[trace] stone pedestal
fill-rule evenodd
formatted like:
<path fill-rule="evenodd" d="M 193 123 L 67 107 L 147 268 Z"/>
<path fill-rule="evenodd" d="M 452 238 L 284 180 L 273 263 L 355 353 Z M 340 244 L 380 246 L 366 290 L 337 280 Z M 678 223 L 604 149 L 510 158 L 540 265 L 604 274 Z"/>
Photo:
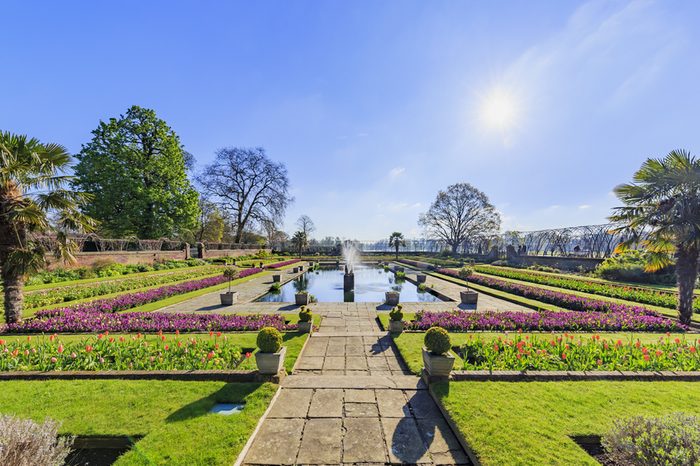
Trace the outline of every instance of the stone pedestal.
<path fill-rule="evenodd" d="M 345 292 L 351 291 L 354 290 L 354 274 L 352 273 L 347 273 L 345 274 L 344 275 L 343 284 L 343 288 Z"/>
<path fill-rule="evenodd" d="M 455 357 L 449 354 L 439 355 L 433 354 L 424 347 L 422 350 L 422 356 L 424 368 L 424 375 L 428 380 L 430 382 L 442 380 L 447 380 L 449 377 L 455 361 Z"/>
<path fill-rule="evenodd" d="M 468 290 L 463 290 L 465 291 L 460 291 L 460 295 L 461 303 L 464 304 L 477 304 L 478 298 L 478 293 L 474 291 Z"/>
<path fill-rule="evenodd" d="M 256 363 L 260 374 L 273 375 L 280 373 L 283 369 L 284 360 L 286 352 L 286 347 L 283 346 L 278 353 L 263 353 L 259 351 L 255 353 Z"/>
<path fill-rule="evenodd" d="M 220 295 L 221 305 L 233 305 L 236 301 L 237 303 L 237 295 L 238 293 L 234 291 L 230 291 L 232 292 L 228 292 L 222 293 Z"/>
<path fill-rule="evenodd" d="M 399 292 L 391 291 L 385 293 L 385 304 L 389 306 L 395 306 L 399 304 L 399 300 L 400 296 Z"/>

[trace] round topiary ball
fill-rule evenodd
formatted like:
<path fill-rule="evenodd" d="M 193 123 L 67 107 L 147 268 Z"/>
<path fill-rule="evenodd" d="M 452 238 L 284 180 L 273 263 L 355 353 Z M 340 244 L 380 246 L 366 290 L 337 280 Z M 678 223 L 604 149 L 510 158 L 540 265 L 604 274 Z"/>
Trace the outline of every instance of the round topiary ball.
<path fill-rule="evenodd" d="M 432 327 L 425 333 L 424 342 L 425 346 L 431 353 L 441 355 L 446 353 L 450 350 L 451 346 L 450 338 L 448 332 L 444 329 L 440 327 Z"/>
<path fill-rule="evenodd" d="M 300 309 L 299 314 L 299 321 L 302 322 L 308 322 L 312 320 L 312 311 L 304 306 L 303 305 Z"/>
<path fill-rule="evenodd" d="M 282 335 L 275 327 L 264 327 L 258 332 L 256 343 L 261 353 L 275 353 L 279 351 L 282 345 Z"/>
<path fill-rule="evenodd" d="M 234 279 L 238 278 L 239 274 L 238 270 L 232 267 L 228 267 L 224 269 L 223 273 L 224 277 L 230 280 L 234 280 Z"/>

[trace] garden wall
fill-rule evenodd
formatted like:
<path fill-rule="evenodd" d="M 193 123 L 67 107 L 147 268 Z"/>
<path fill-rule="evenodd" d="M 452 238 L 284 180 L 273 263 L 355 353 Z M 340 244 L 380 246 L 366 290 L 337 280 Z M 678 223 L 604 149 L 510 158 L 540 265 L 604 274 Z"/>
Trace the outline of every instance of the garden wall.
<path fill-rule="evenodd" d="M 87 267 L 91 266 L 96 262 L 109 261 L 128 265 L 131 264 L 151 264 L 157 261 L 170 260 L 183 260 L 192 257 L 197 257 L 196 250 L 190 257 L 189 250 L 184 249 L 177 251 L 115 251 L 93 252 L 80 252 L 75 255 L 77 262 L 69 267 Z M 204 250 L 204 258 L 231 257 L 239 257 L 245 255 L 251 255 L 256 253 L 262 249 L 227 249 L 215 250 Z M 51 256 L 49 259 L 49 269 L 57 267 L 65 267 L 66 265 Z"/>
<path fill-rule="evenodd" d="M 605 259 L 599 258 L 571 257 L 545 256 L 528 256 L 512 255 L 508 257 L 508 262 L 519 266 L 526 267 L 537 264 L 556 268 L 561 270 L 574 271 L 581 269 L 587 271 L 591 271 Z"/>

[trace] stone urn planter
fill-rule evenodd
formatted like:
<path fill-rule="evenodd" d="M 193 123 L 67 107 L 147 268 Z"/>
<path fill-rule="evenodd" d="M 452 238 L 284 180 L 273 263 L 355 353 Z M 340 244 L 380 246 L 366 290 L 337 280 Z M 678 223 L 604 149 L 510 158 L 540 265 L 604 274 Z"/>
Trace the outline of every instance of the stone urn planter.
<path fill-rule="evenodd" d="M 295 303 L 297 306 L 308 305 L 309 303 L 309 294 L 310 293 L 306 292 L 295 293 Z"/>
<path fill-rule="evenodd" d="M 296 267 L 292 269 L 292 273 L 298 273 L 299 270 L 298 267 Z"/>
<path fill-rule="evenodd" d="M 276 274 L 272 276 L 272 279 L 273 283 L 280 283 L 281 281 L 281 276 L 280 274 Z"/>
<path fill-rule="evenodd" d="M 237 300 L 238 293 L 234 291 L 228 291 L 230 292 L 221 293 L 220 295 L 221 305 L 228 306 L 233 305 Z"/>
<path fill-rule="evenodd" d="M 311 333 L 312 331 L 312 325 L 313 325 L 311 321 L 305 322 L 301 322 L 301 320 L 298 324 L 298 331 L 301 333 Z"/>
<path fill-rule="evenodd" d="M 398 321 L 390 320 L 389 323 L 389 331 L 392 333 L 402 333 L 403 331 L 403 323 L 402 321 Z"/>
<path fill-rule="evenodd" d="M 313 314 L 310 309 L 305 306 L 302 306 L 298 314 L 299 318 L 298 327 L 298 331 L 301 333 L 311 333 L 313 326 Z"/>
<path fill-rule="evenodd" d="M 447 353 L 439 355 L 433 354 L 424 347 L 422 350 L 423 364 L 426 373 L 430 379 L 443 379 L 448 378 L 453 367 L 455 360 L 454 356 Z"/>
<path fill-rule="evenodd" d="M 286 353 L 286 347 L 281 346 L 282 340 L 282 335 L 275 327 L 264 327 L 258 334 L 256 343 L 259 349 L 255 354 L 259 374 L 268 375 L 276 375 L 284 370 L 284 360 Z"/>
<path fill-rule="evenodd" d="M 391 306 L 395 306 L 399 304 L 400 293 L 395 291 L 387 291 L 389 292 L 385 292 L 385 304 Z"/>
<path fill-rule="evenodd" d="M 462 304 L 477 304 L 478 298 L 478 293 L 474 291 L 470 290 L 462 290 L 464 291 L 460 291 L 460 299 Z"/>
<path fill-rule="evenodd" d="M 417 283 L 422 284 L 420 283 L 425 283 L 427 279 L 427 276 L 424 274 L 417 274 L 416 279 Z"/>
<path fill-rule="evenodd" d="M 299 271 L 299 272 L 303 272 L 304 268 L 303 264 L 302 266 L 300 266 L 298 267 Z"/>
<path fill-rule="evenodd" d="M 429 382 L 448 379 L 456 358 L 448 353 L 452 345 L 447 331 L 440 327 L 432 327 L 425 333 L 424 340 L 424 346 L 422 349 L 422 355 L 424 371 L 424 375 Z"/>
<path fill-rule="evenodd" d="M 405 272 L 405 271 L 404 267 L 399 266 L 395 266 L 394 271 L 397 272 Z"/>

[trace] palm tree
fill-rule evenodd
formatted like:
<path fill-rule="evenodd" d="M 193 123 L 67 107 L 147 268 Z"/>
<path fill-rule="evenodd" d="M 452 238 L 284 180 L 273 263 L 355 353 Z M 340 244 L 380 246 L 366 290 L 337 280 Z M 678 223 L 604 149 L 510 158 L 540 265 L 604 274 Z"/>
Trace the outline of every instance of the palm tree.
<path fill-rule="evenodd" d="M 302 230 L 295 232 L 291 240 L 293 245 L 297 250 L 300 259 L 304 249 L 308 246 L 308 240 L 307 235 Z"/>
<path fill-rule="evenodd" d="M 650 261 L 647 267 L 648 272 L 658 270 L 673 263 L 671 256 L 675 256 L 676 273 L 679 290 L 678 310 L 680 321 L 685 324 L 691 323 L 694 287 L 698 272 L 698 259 L 700 252 L 700 161 L 683 150 L 674 150 L 662 159 L 647 159 L 635 174 L 633 183 L 620 185 L 614 190 L 625 206 L 616 208 L 610 220 L 621 225 L 613 231 L 629 233 L 629 239 L 618 246 L 616 252 L 623 251 L 634 244 L 641 244 L 649 251 Z"/>
<path fill-rule="evenodd" d="M 5 320 L 9 323 L 20 322 L 22 318 L 23 286 L 26 276 L 44 266 L 49 243 L 57 256 L 69 261 L 74 260 L 75 245 L 67 236 L 68 232 L 90 231 L 94 226 L 94 221 L 80 212 L 78 207 L 89 199 L 88 195 L 67 189 L 72 177 L 64 174 L 72 160 L 64 147 L 56 144 L 43 144 L 35 139 L 0 131 L 0 274 L 3 280 Z M 44 235 L 48 235 L 52 240 L 45 241 Z"/>
<path fill-rule="evenodd" d="M 393 232 L 389 238 L 389 246 L 395 248 L 396 256 L 397 261 L 399 257 L 399 247 L 405 246 L 405 240 L 403 234 L 399 232 Z"/>

